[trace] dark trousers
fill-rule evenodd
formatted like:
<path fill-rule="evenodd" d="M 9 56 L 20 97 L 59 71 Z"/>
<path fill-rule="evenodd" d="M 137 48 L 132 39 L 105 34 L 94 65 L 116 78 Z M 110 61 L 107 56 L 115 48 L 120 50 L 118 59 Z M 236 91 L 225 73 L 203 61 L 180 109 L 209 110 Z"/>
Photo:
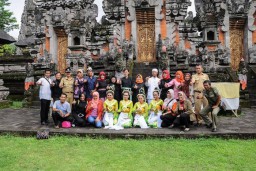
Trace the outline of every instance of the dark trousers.
<path fill-rule="evenodd" d="M 174 116 L 171 114 L 167 114 L 165 115 L 161 115 L 160 118 L 162 121 L 161 127 L 167 127 L 173 124 L 173 123 L 176 118 L 175 114 Z"/>
<path fill-rule="evenodd" d="M 75 125 L 83 127 L 86 126 L 86 120 L 84 115 L 84 117 L 80 117 L 77 115 L 80 115 L 74 112 L 72 115 L 73 115 Z"/>
<path fill-rule="evenodd" d="M 174 125 L 177 126 L 186 126 L 184 127 L 189 128 L 190 124 L 190 117 L 187 113 L 184 113 L 180 114 L 180 117 L 176 117 L 176 119 L 174 121 Z"/>
<path fill-rule="evenodd" d="M 61 126 L 61 123 L 64 121 L 70 121 L 72 124 L 73 120 L 73 117 L 71 115 L 67 117 L 64 118 L 60 116 L 60 114 L 58 112 L 54 112 L 53 111 L 52 116 L 55 126 Z"/>
<path fill-rule="evenodd" d="M 49 100 L 43 99 L 39 100 L 41 101 L 41 110 L 40 111 L 41 123 L 44 122 L 48 122 L 48 116 L 50 104 L 51 101 Z"/>

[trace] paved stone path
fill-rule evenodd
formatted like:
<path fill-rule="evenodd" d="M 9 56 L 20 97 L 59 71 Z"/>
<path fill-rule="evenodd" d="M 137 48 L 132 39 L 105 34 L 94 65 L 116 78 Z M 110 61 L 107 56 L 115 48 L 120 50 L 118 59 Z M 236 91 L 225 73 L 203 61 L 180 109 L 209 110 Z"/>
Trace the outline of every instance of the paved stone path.
<path fill-rule="evenodd" d="M 116 137 L 127 138 L 135 138 L 158 137 L 183 137 L 187 138 L 208 137 L 224 137 L 228 138 L 232 137 L 239 138 L 256 138 L 256 114 L 255 109 L 243 109 L 242 113 L 239 117 L 231 116 L 219 116 L 218 119 L 219 123 L 218 128 L 218 132 L 213 133 L 208 129 L 203 126 L 197 127 L 191 126 L 191 130 L 185 133 L 180 131 L 179 129 L 145 129 L 133 128 L 116 131 L 117 130 L 94 129 L 96 128 L 90 127 L 82 128 L 58 129 L 53 128 L 52 119 L 49 126 L 41 126 L 39 120 L 39 109 L 21 109 L 17 110 L 11 109 L 2 109 L 0 112 L 0 134 L 13 133 L 23 135 L 36 135 L 37 130 L 45 129 L 49 129 L 51 135 L 57 134 L 70 135 L 75 135 L 97 137 L 118 138 Z"/>

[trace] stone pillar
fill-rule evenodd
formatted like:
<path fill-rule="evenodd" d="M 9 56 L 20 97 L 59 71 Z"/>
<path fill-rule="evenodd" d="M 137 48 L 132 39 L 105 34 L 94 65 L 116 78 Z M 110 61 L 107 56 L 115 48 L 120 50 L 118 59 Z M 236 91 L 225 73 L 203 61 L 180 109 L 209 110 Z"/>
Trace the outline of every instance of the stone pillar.
<path fill-rule="evenodd" d="M 50 25 L 49 28 L 50 41 L 51 49 L 50 47 L 50 52 L 52 55 L 52 59 L 55 64 L 58 64 L 58 59 L 57 55 L 58 49 L 58 43 L 57 36 L 54 30 L 52 25 Z"/>

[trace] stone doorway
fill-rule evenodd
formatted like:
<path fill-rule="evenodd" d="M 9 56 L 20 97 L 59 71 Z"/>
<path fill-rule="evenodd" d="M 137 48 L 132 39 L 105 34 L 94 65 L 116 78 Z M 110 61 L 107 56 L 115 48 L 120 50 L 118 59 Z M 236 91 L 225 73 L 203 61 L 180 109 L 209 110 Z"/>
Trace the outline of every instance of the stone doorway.
<path fill-rule="evenodd" d="M 245 25 L 243 18 L 242 20 L 236 19 L 231 19 L 230 22 L 230 43 L 231 61 L 231 68 L 236 71 L 239 69 L 239 65 L 242 58 L 244 58 L 244 23 Z"/>
<path fill-rule="evenodd" d="M 65 32 L 64 30 L 56 30 L 57 37 L 58 43 L 58 50 L 57 54 L 58 62 L 58 71 L 62 74 L 66 73 L 65 72 L 66 66 L 66 56 L 68 52 L 68 37 Z"/>
<path fill-rule="evenodd" d="M 145 9 L 143 8 L 139 8 L 141 9 L 136 9 L 137 25 L 137 32 L 138 52 L 138 58 L 137 62 L 152 62 L 156 61 L 155 42 L 155 9 L 153 8 L 149 8 Z"/>

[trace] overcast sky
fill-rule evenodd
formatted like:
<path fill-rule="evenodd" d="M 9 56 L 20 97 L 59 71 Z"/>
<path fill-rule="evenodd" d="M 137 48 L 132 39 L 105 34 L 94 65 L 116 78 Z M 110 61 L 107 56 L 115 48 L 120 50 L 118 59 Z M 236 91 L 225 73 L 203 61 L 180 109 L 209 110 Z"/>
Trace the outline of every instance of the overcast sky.
<path fill-rule="evenodd" d="M 25 0 L 10 0 L 8 1 L 12 4 L 11 5 L 9 8 L 14 14 L 14 15 L 16 18 L 20 26 L 21 16 L 24 8 L 24 4 Z M 98 18 L 99 20 L 103 14 L 104 16 L 104 13 L 102 7 L 102 0 L 95 0 L 94 2 L 98 5 L 99 9 L 99 13 Z M 19 34 L 19 30 L 18 29 L 10 32 L 9 33 L 9 34 L 16 38 L 17 38 Z M 192 7 L 188 7 L 190 8 L 187 10 L 191 11 L 191 9 L 194 13 L 195 16 L 195 13 L 194 4 L 192 4 Z M 191 3 L 194 3 L 194 0 L 190 0 L 193 2 Z"/>

